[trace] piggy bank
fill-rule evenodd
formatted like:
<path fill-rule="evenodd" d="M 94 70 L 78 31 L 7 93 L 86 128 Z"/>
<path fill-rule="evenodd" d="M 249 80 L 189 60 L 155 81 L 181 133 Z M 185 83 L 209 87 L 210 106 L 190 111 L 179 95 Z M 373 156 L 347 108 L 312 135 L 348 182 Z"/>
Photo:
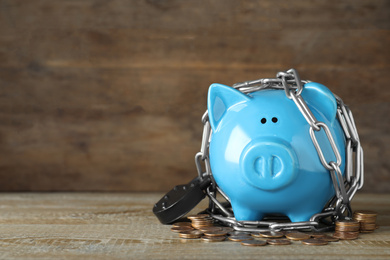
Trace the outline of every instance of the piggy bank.
<path fill-rule="evenodd" d="M 315 214 L 320 212 L 335 193 L 330 172 L 322 165 L 309 133 L 309 125 L 293 101 L 287 98 L 284 90 L 276 89 L 267 89 L 245 94 L 231 87 L 220 84 L 212 84 L 209 89 L 207 102 L 209 120 L 212 130 L 212 134 L 209 147 L 209 156 L 211 169 L 216 183 L 225 194 L 229 197 L 236 220 L 245 220 L 249 221 L 260 220 L 267 214 L 284 214 L 293 222 L 307 221 Z M 310 82 L 304 85 L 301 95 L 317 120 L 327 124 L 342 158 L 341 171 L 344 176 L 345 146 L 345 137 L 341 126 L 336 117 L 337 111 L 336 99 L 330 90 L 321 84 Z M 335 156 L 323 130 L 314 132 L 327 162 L 336 161 Z"/>

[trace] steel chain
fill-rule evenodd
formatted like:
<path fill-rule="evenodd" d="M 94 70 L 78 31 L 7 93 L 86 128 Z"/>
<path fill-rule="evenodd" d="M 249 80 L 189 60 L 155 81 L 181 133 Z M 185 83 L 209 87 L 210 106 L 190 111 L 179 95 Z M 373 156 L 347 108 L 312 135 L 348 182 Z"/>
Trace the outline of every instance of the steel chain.
<path fill-rule="evenodd" d="M 236 221 L 233 213 L 230 208 L 225 206 L 216 199 L 217 193 L 221 194 L 226 201 L 230 202 L 228 196 L 218 187 L 213 178 L 210 166 L 209 157 L 209 145 L 212 134 L 207 110 L 202 117 L 202 122 L 204 126 L 200 152 L 195 155 L 195 162 L 199 178 L 202 180 L 206 175 L 211 178 L 212 184 L 205 190 L 210 200 L 210 206 L 209 210 L 212 216 L 217 220 L 233 227 L 237 230 L 244 231 L 281 230 L 311 228 L 317 231 L 323 231 L 333 227 L 333 221 L 327 226 L 319 228 L 320 222 L 329 217 L 334 219 L 346 217 L 342 214 L 347 210 L 347 217 L 351 217 L 352 213 L 350 203 L 357 190 L 361 189 L 364 183 L 364 169 L 363 152 L 358 134 L 352 113 L 348 107 L 344 104 L 341 98 L 335 95 L 337 103 L 337 117 L 343 130 L 346 141 L 345 166 L 345 176 L 343 177 L 340 167 L 342 163 L 342 159 L 333 137 L 327 125 L 323 122 L 317 120 L 301 95 L 305 84 L 310 81 L 301 80 L 295 68 L 284 72 L 277 73 L 276 78 L 268 78 L 234 84 L 232 87 L 246 94 L 265 89 L 277 89 L 284 90 L 287 97 L 294 102 L 309 125 L 309 133 L 320 160 L 323 167 L 329 171 L 335 191 L 335 195 L 328 203 L 321 213 L 313 215 L 309 221 L 292 223 L 288 222 L 284 223 L 278 223 L 270 221 Z M 321 146 L 318 142 L 315 133 L 323 130 L 333 151 L 336 161 L 326 161 Z M 218 208 L 224 215 L 215 213 Z"/>

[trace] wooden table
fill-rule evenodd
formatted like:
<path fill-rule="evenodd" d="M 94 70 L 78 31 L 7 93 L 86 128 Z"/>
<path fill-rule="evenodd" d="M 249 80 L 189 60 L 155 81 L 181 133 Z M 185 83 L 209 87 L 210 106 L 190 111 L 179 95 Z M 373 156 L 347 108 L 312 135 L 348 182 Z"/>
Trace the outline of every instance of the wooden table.
<path fill-rule="evenodd" d="M 373 233 L 361 234 L 358 240 L 335 242 L 325 246 L 305 246 L 298 242 L 294 242 L 288 246 L 269 246 L 254 248 L 241 246 L 240 243 L 231 242 L 207 243 L 197 240 L 181 240 L 177 234 L 170 231 L 170 226 L 160 224 L 152 212 L 152 205 L 164 194 L 134 193 L 1 193 L 0 198 L 1 204 L 0 231 L 0 259 L 24 259 L 28 258 L 41 259 L 65 258 L 70 259 L 227 259 L 371 259 L 390 259 L 390 194 L 357 194 L 352 205 L 354 210 L 361 209 L 374 210 L 379 213 L 377 222 L 380 227 Z M 198 211 L 206 207 L 206 199 L 194 211 Z"/>

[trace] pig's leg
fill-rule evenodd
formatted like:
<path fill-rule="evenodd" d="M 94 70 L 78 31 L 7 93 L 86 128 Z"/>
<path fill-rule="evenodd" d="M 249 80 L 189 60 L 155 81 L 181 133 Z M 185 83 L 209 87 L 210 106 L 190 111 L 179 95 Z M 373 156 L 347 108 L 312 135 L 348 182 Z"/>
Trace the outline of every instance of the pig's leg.
<path fill-rule="evenodd" d="M 240 205 L 240 203 L 236 203 L 232 202 L 232 206 L 233 210 L 236 220 L 241 221 L 261 221 L 264 216 L 264 214 L 260 212 L 255 211 L 252 209 Z"/>
<path fill-rule="evenodd" d="M 317 211 L 312 212 L 304 211 L 293 212 L 286 215 L 290 218 L 290 219 L 292 222 L 296 222 L 309 221 L 312 216 L 317 213 L 319 212 Z"/>

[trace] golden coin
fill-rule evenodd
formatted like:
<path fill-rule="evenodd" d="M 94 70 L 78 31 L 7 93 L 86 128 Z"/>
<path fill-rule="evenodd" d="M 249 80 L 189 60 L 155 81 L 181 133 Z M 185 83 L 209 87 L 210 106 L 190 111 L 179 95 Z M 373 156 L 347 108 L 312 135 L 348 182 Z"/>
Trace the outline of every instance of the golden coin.
<path fill-rule="evenodd" d="M 214 220 L 210 217 L 204 217 L 196 218 L 198 217 L 194 217 L 190 219 L 192 222 L 200 222 L 205 221 L 205 222 Z"/>
<path fill-rule="evenodd" d="M 199 220 L 193 220 L 191 225 L 195 228 L 198 229 L 202 228 L 203 227 L 210 227 L 214 225 L 212 220 L 203 220 L 197 221 Z"/>
<path fill-rule="evenodd" d="M 321 233 L 310 233 L 309 235 L 313 238 L 322 238 L 327 236 L 327 234 Z"/>
<path fill-rule="evenodd" d="M 211 225 L 192 225 L 193 228 L 200 230 L 204 228 L 211 227 L 213 226 Z"/>
<path fill-rule="evenodd" d="M 190 239 L 200 238 L 203 234 L 204 233 L 198 230 L 191 230 L 189 231 L 183 231 L 179 233 L 179 237 L 181 238 Z"/>
<path fill-rule="evenodd" d="M 335 222 L 335 229 L 336 231 L 349 232 L 354 232 L 359 230 L 360 228 L 360 224 L 358 221 L 352 220 L 339 220 Z"/>
<path fill-rule="evenodd" d="M 345 219 L 343 220 L 338 220 L 337 219 L 336 224 L 349 225 L 356 225 L 357 223 L 357 221 L 353 220 Z"/>
<path fill-rule="evenodd" d="M 252 236 L 256 238 L 264 238 L 261 234 L 260 232 L 255 232 L 251 233 L 251 237 Z"/>
<path fill-rule="evenodd" d="M 317 245 L 315 246 L 322 245 L 327 245 L 328 243 L 328 242 L 322 239 L 316 238 L 312 238 L 308 239 L 302 240 L 302 244 L 307 245 Z"/>
<path fill-rule="evenodd" d="M 361 222 L 361 230 L 367 231 L 368 230 L 372 230 L 372 231 L 376 229 L 376 223 L 367 223 Z"/>
<path fill-rule="evenodd" d="M 279 238 L 284 237 L 284 234 L 280 232 L 271 231 L 268 231 L 264 232 L 260 232 L 260 236 L 261 235 L 266 238 Z"/>
<path fill-rule="evenodd" d="M 250 236 L 250 233 L 241 231 L 231 231 L 233 232 L 228 232 L 228 235 L 231 236 Z"/>
<path fill-rule="evenodd" d="M 328 242 L 338 242 L 339 240 L 340 239 L 332 236 L 326 235 L 323 237 L 321 237 L 319 238 Z"/>
<path fill-rule="evenodd" d="M 245 240 L 241 242 L 241 245 L 248 246 L 264 246 L 268 243 L 266 241 L 260 240 Z"/>
<path fill-rule="evenodd" d="M 198 219 L 191 219 L 192 223 L 196 222 L 200 223 L 205 222 L 213 222 L 213 219 L 211 218 L 200 218 Z"/>
<path fill-rule="evenodd" d="M 213 226 L 213 223 L 211 222 L 205 222 L 197 223 L 199 222 L 194 222 L 191 224 L 192 226 L 203 227 L 201 226 L 206 227 Z"/>
<path fill-rule="evenodd" d="M 217 231 L 226 231 L 223 228 L 214 226 L 208 226 L 204 227 L 201 227 L 198 229 L 204 232 L 210 231 L 208 232 Z"/>
<path fill-rule="evenodd" d="M 333 236 L 333 237 L 338 238 L 344 240 L 353 240 L 358 238 L 359 234 L 359 232 L 338 232 L 336 231 Z"/>
<path fill-rule="evenodd" d="M 230 232 L 234 231 L 234 229 L 230 227 L 221 227 L 222 229 L 223 230 L 229 233 Z"/>
<path fill-rule="evenodd" d="M 361 216 L 371 217 L 375 217 L 379 214 L 377 212 L 368 210 L 357 210 L 359 211 L 355 211 L 354 214 L 354 215 Z"/>
<path fill-rule="evenodd" d="M 213 220 L 211 219 L 200 219 L 198 220 L 192 220 L 192 222 L 190 223 L 195 224 L 204 224 L 213 223 Z"/>
<path fill-rule="evenodd" d="M 210 231 L 204 232 L 205 236 L 226 236 L 227 234 L 226 232 L 221 230 L 222 231 Z"/>
<path fill-rule="evenodd" d="M 354 220 L 339 220 L 335 222 L 336 228 L 337 226 L 344 227 L 354 227 L 359 226 L 360 223 L 358 221 Z"/>
<path fill-rule="evenodd" d="M 191 222 L 175 222 L 177 223 L 173 223 L 172 226 L 174 227 L 187 226 L 191 226 Z"/>
<path fill-rule="evenodd" d="M 377 217 L 377 215 L 360 215 L 354 214 L 353 217 L 353 219 L 360 221 L 369 220 L 375 221 Z"/>
<path fill-rule="evenodd" d="M 220 242 L 225 240 L 227 238 L 224 236 L 210 237 L 206 236 L 202 236 L 201 239 L 202 241 L 209 242 Z"/>
<path fill-rule="evenodd" d="M 210 214 L 202 213 L 195 215 L 199 218 L 210 218 L 211 217 Z"/>
<path fill-rule="evenodd" d="M 199 214 L 195 215 L 190 215 L 186 217 L 191 220 L 196 219 L 194 220 L 201 219 L 209 219 L 210 217 L 210 215 L 208 214 Z"/>
<path fill-rule="evenodd" d="M 356 226 L 358 227 L 337 227 L 336 226 L 335 231 L 344 232 L 358 232 L 360 230 L 360 226 Z"/>
<path fill-rule="evenodd" d="M 291 241 L 287 239 L 267 239 L 267 243 L 271 245 L 287 245 L 291 244 Z"/>
<path fill-rule="evenodd" d="M 252 240 L 254 239 L 250 236 L 229 236 L 228 239 L 235 242 L 241 242 L 247 240 Z"/>
<path fill-rule="evenodd" d="M 171 231 L 175 232 L 179 232 L 193 230 L 193 228 L 188 226 L 181 226 L 179 227 L 173 227 L 172 226 Z"/>
<path fill-rule="evenodd" d="M 286 237 L 287 238 L 291 240 L 300 240 L 309 239 L 310 237 L 310 235 L 304 233 L 298 232 L 293 232 L 289 233 L 285 235 Z"/>

